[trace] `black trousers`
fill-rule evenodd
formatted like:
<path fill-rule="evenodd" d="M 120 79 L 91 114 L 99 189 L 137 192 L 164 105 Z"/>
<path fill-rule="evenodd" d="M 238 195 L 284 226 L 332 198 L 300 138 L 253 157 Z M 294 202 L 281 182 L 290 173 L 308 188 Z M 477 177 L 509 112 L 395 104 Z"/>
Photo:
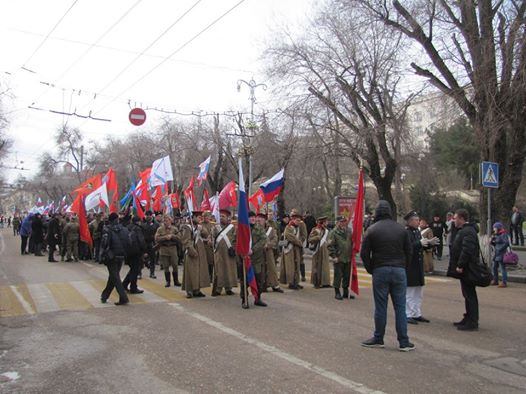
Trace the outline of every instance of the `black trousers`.
<path fill-rule="evenodd" d="M 120 272 L 123 262 L 124 258 L 119 256 L 115 258 L 107 263 L 108 275 L 109 273 L 107 284 L 101 295 L 101 300 L 107 300 L 115 287 L 119 295 L 119 301 L 124 302 L 129 301 L 123 285 L 120 278 Z"/>
<path fill-rule="evenodd" d="M 520 225 L 511 225 L 511 235 L 512 243 L 515 245 L 519 245 L 519 241 L 520 241 L 520 245 L 524 245 L 524 236 L 522 228 L 522 224 Z"/>
<path fill-rule="evenodd" d="M 27 249 L 28 236 L 21 236 L 21 254 L 25 254 L 27 252 L 26 248 Z"/>
<path fill-rule="evenodd" d="M 149 258 L 150 271 L 150 275 L 154 275 L 155 274 L 156 254 L 155 250 L 153 246 L 153 243 L 147 243 L 147 247 L 146 252 L 148 254 Z"/>
<path fill-rule="evenodd" d="M 130 268 L 127 274 L 122 283 L 124 288 L 128 288 L 128 284 L 130 287 L 130 291 L 134 291 L 138 289 L 137 284 L 137 279 L 140 272 L 141 266 L 141 254 L 132 255 L 127 257 L 127 261 Z"/>
<path fill-rule="evenodd" d="M 54 253 L 56 248 L 56 244 L 54 243 L 49 243 L 48 246 L 48 261 L 50 261 L 54 260 Z"/>
<path fill-rule="evenodd" d="M 443 252 L 443 241 L 441 237 L 440 240 L 439 244 L 435 246 L 435 253 L 438 258 L 442 258 Z"/>
<path fill-rule="evenodd" d="M 478 299 L 475 286 L 467 282 L 464 279 L 460 279 L 461 285 L 462 294 L 465 300 L 466 319 L 469 323 L 478 324 L 479 318 L 479 314 Z"/>

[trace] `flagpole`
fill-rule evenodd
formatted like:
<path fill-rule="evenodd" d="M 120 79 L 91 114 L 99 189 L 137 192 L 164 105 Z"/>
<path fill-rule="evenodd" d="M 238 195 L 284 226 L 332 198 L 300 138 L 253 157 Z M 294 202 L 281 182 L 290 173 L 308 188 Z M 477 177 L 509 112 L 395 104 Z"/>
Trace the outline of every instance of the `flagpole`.
<path fill-rule="evenodd" d="M 243 297 L 242 308 L 245 309 L 249 309 L 248 294 L 248 290 L 246 274 L 246 270 L 245 261 L 246 257 L 245 255 L 242 259 L 243 273 Z"/>

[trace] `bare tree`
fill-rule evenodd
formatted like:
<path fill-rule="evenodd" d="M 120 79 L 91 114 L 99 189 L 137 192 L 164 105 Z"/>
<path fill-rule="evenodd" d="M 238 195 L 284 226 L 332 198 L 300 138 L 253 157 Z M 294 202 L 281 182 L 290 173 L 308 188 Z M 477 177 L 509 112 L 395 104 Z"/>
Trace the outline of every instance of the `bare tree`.
<path fill-rule="evenodd" d="M 526 2 L 513 0 L 501 1 L 482 0 L 470 1 L 422 0 L 405 5 L 396 0 L 390 5 L 383 1 L 341 1 L 351 9 L 360 4 L 377 19 L 412 40 L 420 48 L 419 59 L 411 63 L 414 73 L 425 78 L 440 91 L 453 98 L 469 120 L 475 131 L 480 150 L 480 159 L 500 163 L 500 188 L 496 191 L 494 199 L 497 219 L 507 222 L 521 182 L 526 150 L 526 18 Z M 485 218 L 484 202 L 481 198 L 481 212 Z"/>
<path fill-rule="evenodd" d="M 308 31 L 309 35 L 300 39 L 293 39 L 289 34 L 279 43 L 270 47 L 265 53 L 273 63 L 269 68 L 269 74 L 277 80 L 282 80 L 284 85 L 306 88 L 312 97 L 328 109 L 341 124 L 332 130 L 337 132 L 341 143 L 347 147 L 346 151 L 357 166 L 364 162 L 368 174 L 376 187 L 379 198 L 388 201 L 396 215 L 396 206 L 391 189 L 399 163 L 399 150 L 397 146 L 402 140 L 399 135 L 404 132 L 405 113 L 412 96 L 403 100 L 398 91 L 401 71 L 399 64 L 401 34 L 394 36 L 396 42 L 392 42 L 393 34 L 379 22 L 368 23 L 353 9 L 339 6 L 338 1 L 328 1 Z"/>

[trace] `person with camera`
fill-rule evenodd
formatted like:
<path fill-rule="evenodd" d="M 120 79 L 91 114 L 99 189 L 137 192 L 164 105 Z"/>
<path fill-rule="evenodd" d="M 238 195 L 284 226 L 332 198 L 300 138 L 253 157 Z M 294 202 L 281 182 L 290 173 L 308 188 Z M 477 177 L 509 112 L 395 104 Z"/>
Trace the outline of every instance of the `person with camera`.
<path fill-rule="evenodd" d="M 220 209 L 220 224 L 215 226 L 213 231 L 214 245 L 214 268 L 212 296 L 219 296 L 224 288 L 227 295 L 233 295 L 232 287 L 237 287 L 237 264 L 235 248 L 236 238 L 236 231 L 234 226 L 231 222 L 231 212 L 227 209 Z"/>

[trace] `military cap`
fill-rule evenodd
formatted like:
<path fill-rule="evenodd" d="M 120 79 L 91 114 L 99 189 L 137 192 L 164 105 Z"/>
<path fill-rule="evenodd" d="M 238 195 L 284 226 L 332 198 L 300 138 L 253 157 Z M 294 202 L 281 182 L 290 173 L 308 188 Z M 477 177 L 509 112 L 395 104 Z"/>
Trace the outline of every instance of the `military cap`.
<path fill-rule="evenodd" d="M 329 218 L 326 216 L 321 216 L 316 219 L 319 223 L 320 222 L 325 221 Z"/>
<path fill-rule="evenodd" d="M 347 221 L 347 217 L 346 217 L 342 215 L 338 215 L 336 218 L 337 223 L 338 222 L 343 221 Z"/>
<path fill-rule="evenodd" d="M 230 210 L 228 209 L 220 209 L 220 213 L 222 213 L 228 216 L 231 216 L 232 214 Z"/>
<path fill-rule="evenodd" d="M 150 216 L 154 213 L 150 210 L 147 210 L 145 213 L 146 216 Z"/>
<path fill-rule="evenodd" d="M 414 217 L 419 217 L 418 213 L 415 211 L 411 211 L 404 216 L 404 220 L 408 221 L 409 220 Z"/>
<path fill-rule="evenodd" d="M 248 217 L 255 217 L 256 215 L 257 214 L 253 211 L 251 211 L 248 213 Z"/>
<path fill-rule="evenodd" d="M 267 214 L 265 213 L 259 212 L 261 213 L 257 213 L 256 216 L 259 217 L 266 219 L 267 219 Z"/>
<path fill-rule="evenodd" d="M 203 211 L 197 210 L 193 211 L 192 212 L 192 216 L 197 217 L 201 216 L 203 215 Z"/>
<path fill-rule="evenodd" d="M 292 209 L 290 215 L 290 217 L 301 217 L 301 215 L 297 209 Z"/>

